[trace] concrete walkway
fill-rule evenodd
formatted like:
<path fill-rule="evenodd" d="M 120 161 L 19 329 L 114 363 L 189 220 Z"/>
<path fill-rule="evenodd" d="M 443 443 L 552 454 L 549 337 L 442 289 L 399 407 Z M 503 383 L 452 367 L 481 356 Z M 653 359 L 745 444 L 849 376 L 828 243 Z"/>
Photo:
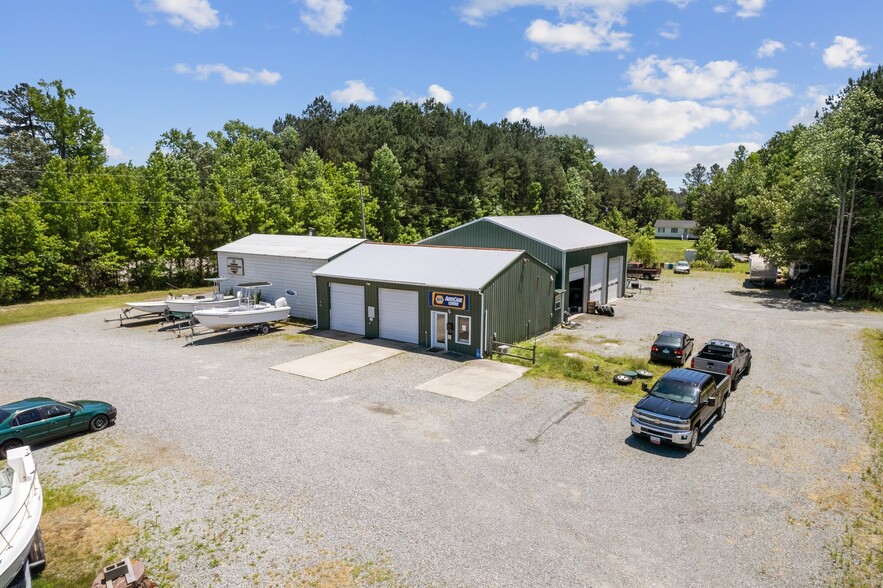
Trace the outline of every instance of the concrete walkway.
<path fill-rule="evenodd" d="M 466 363 L 463 367 L 418 386 L 416 388 L 459 399 L 474 402 L 520 378 L 530 368 L 487 360 L 474 360 Z"/>
<path fill-rule="evenodd" d="M 272 367 L 271 369 L 323 381 L 334 377 L 389 358 L 404 352 L 404 349 L 357 342 L 353 342 L 330 350 Z"/>

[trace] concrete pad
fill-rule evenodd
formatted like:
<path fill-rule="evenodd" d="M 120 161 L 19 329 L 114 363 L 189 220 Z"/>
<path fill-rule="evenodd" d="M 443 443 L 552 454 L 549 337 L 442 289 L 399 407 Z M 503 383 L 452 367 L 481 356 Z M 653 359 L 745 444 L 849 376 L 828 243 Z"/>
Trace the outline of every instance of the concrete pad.
<path fill-rule="evenodd" d="M 447 374 L 420 385 L 416 388 L 455 398 L 474 402 L 520 378 L 530 368 L 488 360 L 474 360 L 468 362 L 462 367 Z"/>
<path fill-rule="evenodd" d="M 336 348 L 310 356 L 275 366 L 271 369 L 323 381 L 402 353 L 405 349 L 356 342 L 352 342 Z"/>

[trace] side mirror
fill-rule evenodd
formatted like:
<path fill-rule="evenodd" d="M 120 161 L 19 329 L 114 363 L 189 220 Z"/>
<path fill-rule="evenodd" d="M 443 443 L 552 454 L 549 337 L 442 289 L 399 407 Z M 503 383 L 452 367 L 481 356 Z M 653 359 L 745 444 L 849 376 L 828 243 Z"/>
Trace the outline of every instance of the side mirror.
<path fill-rule="evenodd" d="M 714 406 L 716 402 L 716 398 L 712 397 L 711 397 L 707 399 L 706 404 L 708 406 Z"/>
<path fill-rule="evenodd" d="M 647 392 L 649 392 L 650 389 L 647 383 L 643 382 L 642 381 L 641 387 L 642 391 Z"/>

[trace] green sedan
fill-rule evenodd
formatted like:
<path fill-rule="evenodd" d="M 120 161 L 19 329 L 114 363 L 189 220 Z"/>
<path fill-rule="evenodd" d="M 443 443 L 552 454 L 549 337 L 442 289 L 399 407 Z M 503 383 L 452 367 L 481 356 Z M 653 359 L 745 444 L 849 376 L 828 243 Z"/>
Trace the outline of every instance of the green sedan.
<path fill-rule="evenodd" d="M 36 397 L 0 406 L 0 458 L 5 458 L 7 450 L 14 448 L 41 443 L 56 438 L 87 430 L 100 431 L 115 421 L 117 414 L 116 408 L 110 404 L 98 401 L 84 400 L 69 402 L 62 402 L 43 397 Z"/>

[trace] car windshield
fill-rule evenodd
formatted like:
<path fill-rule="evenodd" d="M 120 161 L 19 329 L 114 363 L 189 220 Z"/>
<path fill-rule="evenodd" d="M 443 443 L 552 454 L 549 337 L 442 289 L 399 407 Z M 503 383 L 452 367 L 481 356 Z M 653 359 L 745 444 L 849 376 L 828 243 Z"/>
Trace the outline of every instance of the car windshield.
<path fill-rule="evenodd" d="M 0 499 L 1 499 L 11 494 L 14 476 L 14 469 L 7 467 L 0 471 Z"/>
<path fill-rule="evenodd" d="M 677 264 L 678 267 L 688 267 L 688 263 L 683 261 L 679 262 Z"/>
<path fill-rule="evenodd" d="M 5 410 L 1 409 L 0 410 L 0 423 L 5 422 L 11 415 L 11 413 Z"/>
<path fill-rule="evenodd" d="M 649 393 L 653 396 L 675 402 L 694 404 L 698 402 L 699 394 L 698 388 L 694 385 L 676 381 L 666 380 L 659 380 L 653 387 Z"/>
<path fill-rule="evenodd" d="M 659 336 L 656 341 L 656 345 L 672 346 L 676 347 L 680 345 L 681 341 L 679 337 L 667 336 Z"/>

